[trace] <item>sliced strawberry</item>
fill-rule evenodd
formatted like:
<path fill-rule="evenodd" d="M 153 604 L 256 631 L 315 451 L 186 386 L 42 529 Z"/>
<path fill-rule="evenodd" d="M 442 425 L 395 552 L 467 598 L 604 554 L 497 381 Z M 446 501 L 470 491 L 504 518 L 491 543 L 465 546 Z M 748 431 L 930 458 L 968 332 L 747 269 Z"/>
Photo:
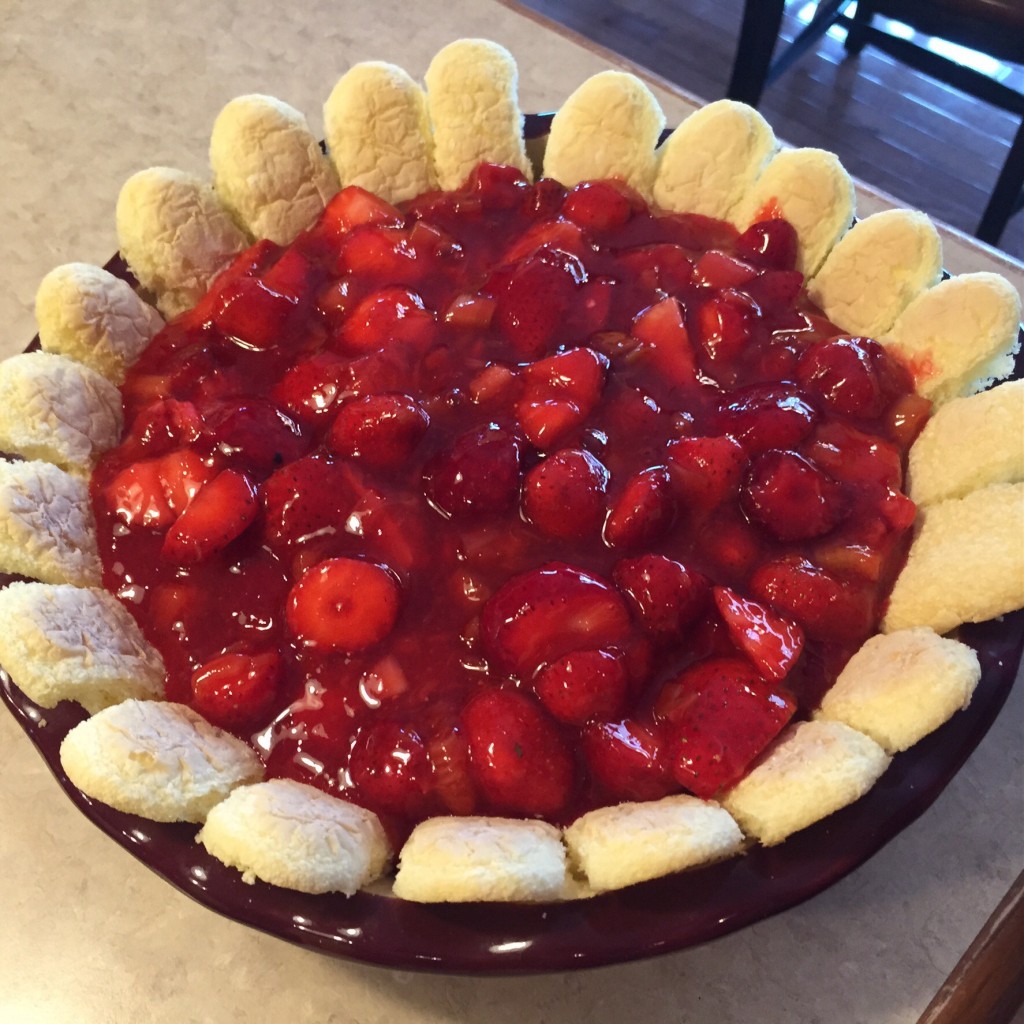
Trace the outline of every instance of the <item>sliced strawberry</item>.
<path fill-rule="evenodd" d="M 121 522 L 127 526 L 140 526 L 146 529 L 161 530 L 173 524 L 177 514 L 171 507 L 165 494 L 159 459 L 150 459 L 134 463 L 119 472 L 104 490 L 105 500 Z"/>
<path fill-rule="evenodd" d="M 351 185 L 342 189 L 328 204 L 315 230 L 320 234 L 338 236 L 360 225 L 368 224 L 373 225 L 395 226 L 403 224 L 403 216 L 397 209 L 375 195 L 357 186 Z"/>
<path fill-rule="evenodd" d="M 608 358 L 588 348 L 575 348 L 528 365 L 523 371 L 524 391 L 516 407 L 517 416 L 527 438 L 540 450 L 549 450 L 563 442 L 590 414 L 599 401 L 608 365 Z"/>
<path fill-rule="evenodd" d="M 813 462 L 793 451 L 770 450 L 753 457 L 741 496 L 742 507 L 750 518 L 765 526 L 778 538 L 785 541 L 808 539 L 828 533 L 849 513 L 850 505 L 843 487 Z"/>
<path fill-rule="evenodd" d="M 407 461 L 429 426 L 429 417 L 419 404 L 407 395 L 395 394 L 382 394 L 350 399 L 341 406 L 326 439 L 327 446 L 340 456 L 359 459 L 367 465 L 384 469 L 396 469 Z"/>
<path fill-rule="evenodd" d="M 803 287 L 804 279 L 803 274 L 795 270 L 764 270 L 754 279 L 744 285 L 742 291 L 754 301 L 764 316 L 774 317 L 792 308 Z"/>
<path fill-rule="evenodd" d="M 811 637 L 822 640 L 853 644 L 863 641 L 871 632 L 874 621 L 874 602 L 870 589 L 862 583 L 840 580 L 804 559 L 792 557 L 768 562 L 757 569 L 750 580 L 750 589 L 754 596 L 772 606 L 775 610 L 799 623 Z"/>
<path fill-rule="evenodd" d="M 286 606 L 286 618 L 290 631 L 302 644 L 351 653 L 363 650 L 381 641 L 392 631 L 398 614 L 400 599 L 399 585 L 392 574 L 378 565 L 350 558 L 334 558 L 311 567 L 292 588 Z"/>
<path fill-rule="evenodd" d="M 849 416 L 873 418 L 881 414 L 887 396 L 883 392 L 880 365 L 884 358 L 884 351 L 877 342 L 864 338 L 838 337 L 816 343 L 807 349 L 798 366 L 798 379 L 809 390 L 817 394 L 828 407 Z"/>
<path fill-rule="evenodd" d="M 259 507 L 253 485 L 243 473 L 228 469 L 222 471 L 199 491 L 181 514 L 164 539 L 162 550 L 165 557 L 179 564 L 198 562 L 226 546 L 240 535 L 255 520 Z"/>
<path fill-rule="evenodd" d="M 633 549 L 655 543 L 671 529 L 677 513 L 676 499 L 668 470 L 663 465 L 645 469 L 631 477 L 613 503 L 604 526 L 604 539 L 610 547 L 623 549 Z"/>
<path fill-rule="evenodd" d="M 364 224 L 353 229 L 342 239 L 337 256 L 337 270 L 342 273 L 357 273 L 362 277 L 368 277 L 378 285 L 413 285 L 423 279 L 429 269 L 425 261 L 417 258 L 417 253 L 410 241 L 409 234 L 404 228 Z"/>
<path fill-rule="evenodd" d="M 309 441 L 304 437 L 298 424 L 268 401 L 256 397 L 230 403 L 210 415 L 210 430 L 218 450 L 232 468 L 240 468 L 258 478 L 264 478 L 276 468 L 300 457 L 309 448 Z"/>
<path fill-rule="evenodd" d="M 531 189 L 530 184 L 524 175 L 512 166 L 484 162 L 477 165 L 466 180 L 466 188 L 477 192 L 488 209 L 507 209 L 519 207 L 530 198 Z"/>
<path fill-rule="evenodd" d="M 193 450 L 187 448 L 168 453 L 157 460 L 157 469 L 167 502 L 176 517 L 185 511 L 202 488 L 208 484 L 216 474 L 217 470 L 212 459 L 203 459 Z"/>
<path fill-rule="evenodd" d="M 711 437 L 684 437 L 670 441 L 667 448 L 668 466 L 674 487 L 684 503 L 707 509 L 713 508 L 734 497 L 738 492 L 747 464 L 746 449 L 734 438 L 725 434 Z"/>
<path fill-rule="evenodd" d="M 270 651 L 256 654 L 228 653 L 220 655 L 205 663 L 193 673 L 191 680 L 192 706 L 215 726 L 235 732 L 251 730 L 261 724 L 272 709 L 281 680 L 282 666 L 280 654 Z"/>
<path fill-rule="evenodd" d="M 631 330 L 632 335 L 642 343 L 637 352 L 673 385 L 689 385 L 696 380 L 696 362 L 682 307 L 677 299 L 668 297 L 642 311 L 634 320 Z"/>
<path fill-rule="evenodd" d="M 699 797 L 708 798 L 741 779 L 754 760 L 778 734 L 795 712 L 795 702 L 763 680 L 748 662 L 733 658 L 713 658 L 696 663 L 667 685 L 657 704 L 669 738 L 669 754 L 672 773 L 678 782 Z"/>
<path fill-rule="evenodd" d="M 758 268 L 738 257 L 731 256 L 719 251 L 712 250 L 704 253 L 697 260 L 695 266 L 695 278 L 697 282 L 711 289 L 740 288 L 757 276 Z"/>
<path fill-rule="evenodd" d="M 796 265 L 799 243 L 796 231 L 788 222 L 782 219 L 758 221 L 745 230 L 736 241 L 735 250 L 738 257 L 754 265 L 775 270 L 792 270 Z"/>
<path fill-rule="evenodd" d="M 514 264 L 524 261 L 543 247 L 553 250 L 561 250 L 566 253 L 579 255 L 585 252 L 588 245 L 579 226 L 563 219 L 545 221 L 531 226 L 516 240 L 502 256 L 501 263 Z M 551 195 L 557 197 L 558 207 L 562 204 L 565 193 L 561 186 L 554 182 Z"/>
<path fill-rule="evenodd" d="M 671 296 L 692 284 L 694 275 L 694 264 L 681 246 L 665 242 L 626 249 L 619 254 L 620 264 L 629 269 L 629 278 L 634 286 L 652 294 L 657 288 Z"/>
<path fill-rule="evenodd" d="M 735 644 L 754 664 L 763 678 L 776 683 L 785 678 L 799 657 L 804 645 L 804 635 L 800 627 L 778 615 L 763 604 L 742 596 L 727 587 L 713 587 L 713 596 L 719 612 L 725 621 Z"/>
<path fill-rule="evenodd" d="M 736 228 L 723 220 L 698 214 L 689 213 L 677 214 L 661 214 L 658 219 L 659 230 L 668 240 L 689 250 L 703 252 L 714 249 L 727 250 L 733 247 L 739 234 Z"/>
<path fill-rule="evenodd" d="M 341 329 L 338 339 L 344 350 L 351 354 L 371 353 L 396 343 L 409 346 L 417 350 L 425 350 L 436 336 L 436 319 L 434 313 L 426 308 L 420 296 L 404 288 L 394 286 L 385 288 L 368 296 L 359 303 Z"/>
<path fill-rule="evenodd" d="M 524 480 L 522 506 L 526 518 L 548 537 L 561 540 L 580 540 L 599 536 L 606 510 L 605 496 L 609 474 L 601 462 L 588 452 L 580 449 L 565 449 L 552 455 L 531 469 Z"/>
<path fill-rule="evenodd" d="M 568 653 L 541 670 L 534 684 L 536 695 L 551 715 L 558 720 L 569 724 L 580 725 L 593 718 L 609 719 L 622 712 L 627 694 L 628 680 L 624 656 L 617 652 L 598 650 L 586 650 Z"/>
<path fill-rule="evenodd" d="M 772 448 L 794 448 L 810 434 L 818 417 L 815 408 L 800 390 L 788 384 L 758 385 L 746 387 L 723 398 L 715 422 L 718 432 L 731 434 L 737 438 L 748 452 L 753 453 Z"/>
<path fill-rule="evenodd" d="M 579 287 L 587 281 L 587 272 L 578 256 L 561 248 L 544 245 L 518 265 L 509 278 L 503 290 L 496 294 L 497 304 L 494 323 L 511 345 L 515 353 L 524 358 L 535 358 L 545 353 L 558 333 L 574 303 Z"/>
<path fill-rule="evenodd" d="M 431 788 L 449 814 L 464 816 L 474 813 L 478 799 L 470 768 L 469 744 L 462 726 L 456 723 L 427 741 L 427 749 L 432 771 Z"/>
<path fill-rule="evenodd" d="M 644 724 L 632 718 L 619 721 L 589 722 L 580 733 L 582 753 L 593 778 L 614 800 L 646 801 L 659 799 L 678 788 L 668 769 L 663 737 L 660 728 L 654 723 Z"/>
<path fill-rule="evenodd" d="M 277 261 L 260 275 L 260 279 L 266 288 L 273 293 L 298 301 L 304 298 L 309 291 L 313 279 L 318 276 L 318 272 L 308 257 L 299 249 L 292 247 L 285 250 Z"/>
<path fill-rule="evenodd" d="M 619 594 L 605 581 L 564 563 L 550 563 L 540 568 L 526 571 L 506 582 L 484 606 L 481 623 L 481 640 L 487 657 L 522 678 L 530 678 L 537 667 L 575 650 L 621 646 L 631 633 L 629 612 Z"/>
<path fill-rule="evenodd" d="M 637 558 L 618 561 L 613 571 L 614 582 L 626 597 L 635 615 L 645 631 L 660 639 L 669 640 L 678 639 L 702 613 L 708 600 L 708 582 L 703 575 L 663 555 L 647 554 Z"/>
<path fill-rule="evenodd" d="M 724 294 L 705 300 L 698 308 L 696 318 L 696 339 L 706 354 L 711 366 L 731 365 L 738 359 L 749 344 L 751 333 L 751 318 L 750 311 Z"/>
<path fill-rule="evenodd" d="M 347 467 L 316 455 L 304 457 L 277 471 L 263 485 L 262 494 L 265 511 L 263 522 L 264 539 L 273 550 L 281 552 L 316 537 L 340 535 L 360 496 L 356 478 Z"/>
<path fill-rule="evenodd" d="M 843 423 L 833 421 L 821 425 L 816 431 L 807 451 L 809 457 L 836 479 L 870 489 L 900 488 L 903 478 L 902 462 L 899 450 L 887 441 Z"/>
<path fill-rule="evenodd" d="M 465 707 L 462 718 L 469 741 L 471 770 L 479 788 L 496 811 L 516 815 L 553 815 L 567 803 L 573 787 L 574 771 L 572 755 L 551 719 L 541 710 L 533 699 L 518 691 L 487 688 L 481 691 Z"/>
<path fill-rule="evenodd" d="M 725 579 L 736 581 L 745 577 L 764 557 L 764 534 L 753 527 L 739 510 L 725 506 L 706 521 L 696 538 L 696 547 L 720 572 Z"/>
<path fill-rule="evenodd" d="M 584 181 L 569 190 L 562 207 L 562 215 L 588 232 L 599 233 L 620 227 L 629 220 L 633 212 L 633 203 L 610 181 Z"/>
<path fill-rule="evenodd" d="M 256 349 L 265 349 L 275 344 L 281 336 L 288 318 L 296 307 L 297 301 L 293 296 L 280 294 L 272 290 L 258 278 L 240 277 L 225 287 L 221 292 L 218 306 L 213 315 L 213 323 L 225 336 L 232 338 L 245 347 Z"/>
<path fill-rule="evenodd" d="M 901 492 L 888 488 L 881 502 L 881 512 L 884 519 L 895 530 L 901 531 L 909 529 L 915 523 L 917 510 L 915 503 Z"/>
<path fill-rule="evenodd" d="M 347 360 L 331 352 L 320 352 L 308 358 L 296 363 L 275 383 L 270 393 L 271 399 L 301 424 L 311 425 L 333 409 L 344 392 L 350 376 Z"/>
<path fill-rule="evenodd" d="M 352 797 L 356 803 L 365 802 L 370 806 L 408 816 L 415 815 L 430 784 L 431 766 L 423 740 L 414 728 L 387 719 L 369 722 L 360 727 L 349 756 L 348 769 L 354 788 Z"/>
<path fill-rule="evenodd" d="M 447 516 L 484 516 L 496 514 L 514 506 L 518 499 L 520 483 L 520 454 L 518 441 L 506 430 L 492 425 L 462 436 L 429 460 L 423 471 L 425 493 L 429 500 Z"/>
<path fill-rule="evenodd" d="M 207 293 L 187 315 L 193 323 L 204 323 L 213 316 L 220 303 L 221 293 L 229 289 L 236 280 L 242 277 L 254 277 L 273 263 L 283 251 L 281 246 L 264 238 L 241 253 L 213 280 Z"/>
<path fill-rule="evenodd" d="M 193 443 L 203 434 L 205 420 L 193 402 L 163 399 L 146 406 L 140 411 L 132 423 L 129 435 L 135 438 L 148 455 L 158 455 L 170 449 Z"/>

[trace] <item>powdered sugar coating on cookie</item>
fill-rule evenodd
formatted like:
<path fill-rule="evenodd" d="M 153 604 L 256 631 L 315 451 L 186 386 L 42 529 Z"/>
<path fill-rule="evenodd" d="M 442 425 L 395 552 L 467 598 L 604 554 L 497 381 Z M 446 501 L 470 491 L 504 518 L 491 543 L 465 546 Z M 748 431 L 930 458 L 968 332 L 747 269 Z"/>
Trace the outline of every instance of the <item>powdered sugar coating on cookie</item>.
<path fill-rule="evenodd" d="M 1007 376 L 1012 370 L 1014 353 L 1019 345 L 1019 325 L 1021 318 L 1021 298 L 1004 277 L 990 273 L 973 273 L 953 277 L 920 294 L 897 319 L 888 334 L 879 339 L 911 367 L 918 392 L 938 403 L 982 390 L 990 382 Z"/>
<path fill-rule="evenodd" d="M 661 209 L 683 213 L 693 213 L 728 220 L 778 147 L 771 125 L 753 108 L 730 100 L 720 100 L 698 109 L 682 121 L 657 152 L 658 166 L 653 188 L 653 201 Z"/>
<path fill-rule="evenodd" d="M 892 589 L 882 629 L 887 632 L 924 625 L 942 634 L 966 622 L 981 622 L 1024 606 L 1024 483 L 997 484 L 974 491 L 960 499 L 953 499 L 919 510 L 920 531 L 912 544 L 906 565 Z"/>
<path fill-rule="evenodd" d="M 101 566 L 97 547 L 95 523 L 89 500 L 88 483 L 49 463 L 37 461 L 19 462 L 0 460 L 0 571 L 27 576 L 48 583 L 68 583 L 78 586 L 100 586 Z"/>
<path fill-rule="evenodd" d="M 203 822 L 209 810 L 238 786 L 261 780 L 264 766 L 247 743 L 213 726 L 193 710 L 182 704 L 129 700 L 96 713 L 72 729 L 61 744 L 61 763 L 71 782 L 89 796 L 123 812 L 137 814 L 155 821 Z"/>
<path fill-rule="evenodd" d="M 532 167 L 526 154 L 523 136 L 523 118 L 517 99 L 518 73 L 514 59 L 505 48 L 487 40 L 463 39 L 449 44 L 435 55 L 425 75 L 427 107 L 433 133 L 433 160 L 438 187 L 448 190 L 459 188 L 478 164 L 486 162 L 513 166 L 532 180 Z"/>
<path fill-rule="evenodd" d="M 242 871 L 244 881 L 252 883 L 257 878 L 268 883 L 311 894 L 340 892 L 351 895 L 382 875 L 390 862 L 391 850 L 381 824 L 374 813 L 292 780 L 275 779 L 235 789 L 225 800 L 211 809 L 196 839 L 219 861 Z"/>
<path fill-rule="evenodd" d="M 941 637 L 929 629 L 921 627 L 872 637 L 854 654 L 824 698 L 815 717 L 843 722 L 874 739 L 890 754 L 905 750 L 949 720 L 955 712 L 967 707 L 981 674 L 977 655 L 972 649 L 957 641 Z"/>
<path fill-rule="evenodd" d="M 743 835 L 731 815 L 718 804 L 687 795 L 676 795 L 645 803 L 627 803 L 600 808 L 584 814 L 565 830 L 565 838 L 572 864 L 596 891 L 616 889 L 731 856 L 739 851 L 743 842 Z"/>
<path fill-rule="evenodd" d="M 800 242 L 797 268 L 807 276 L 815 275 L 828 254 L 849 228 L 855 213 L 855 195 L 852 181 L 836 156 L 819 148 L 784 149 L 775 155 L 737 208 L 731 219 L 741 230 L 758 221 L 778 216 L 788 220 L 796 231 Z"/>
<path fill-rule="evenodd" d="M 157 310 L 139 298 L 128 283 L 105 270 L 89 264 L 77 262 L 59 266 L 45 276 L 36 294 L 35 313 L 42 350 L 73 358 L 118 385 L 122 382 L 126 368 L 132 364 L 165 323 Z"/>
<path fill-rule="evenodd" d="M 831 320 L 849 332 L 874 338 L 889 330 L 896 319 L 917 295 L 936 284 L 941 277 L 942 259 L 941 239 L 930 219 L 921 213 L 895 209 L 877 213 L 858 222 L 832 249 L 818 273 L 807 284 L 808 295 Z"/>
<path fill-rule="evenodd" d="M 756 838 L 765 846 L 771 846 L 855 801 L 868 792 L 889 764 L 890 758 L 874 740 L 840 722 L 819 720 L 802 722 L 788 728 L 766 757 L 741 781 L 722 797 L 722 802 L 746 834 Z"/>
<path fill-rule="evenodd" d="M 567 889 L 566 856 L 559 830 L 545 822 L 493 817 L 439 817 L 428 819 L 416 826 L 403 848 L 394 886 L 395 895 L 416 902 L 544 902 L 563 898 Z"/>
<path fill-rule="evenodd" d="M 336 171 L 323 154 L 304 117 L 298 110 L 271 96 L 253 94 L 234 98 L 222 109 L 214 123 L 210 143 L 210 158 L 215 192 L 237 221 L 254 239 L 266 238 L 283 246 L 291 242 L 300 231 L 310 227 L 339 188 Z"/>
<path fill-rule="evenodd" d="M 172 317 L 194 306 L 205 293 L 213 279 L 247 244 L 246 236 L 233 220 L 210 186 L 193 175 L 169 167 L 154 167 L 136 173 L 125 182 L 118 196 L 116 218 L 120 252 L 145 290 L 155 295 L 158 308 L 167 317 Z"/>
<path fill-rule="evenodd" d="M 63 585 L 15 582 L 0 591 L 0 620 L 6 624 L 0 635 L 0 662 L 18 687 L 37 704 L 49 708 L 64 700 L 74 700 L 93 713 L 129 698 L 158 699 L 163 695 L 164 665 L 159 653 L 146 641 L 130 613 L 107 591 Z"/>
<path fill-rule="evenodd" d="M 64 356 L 39 351 L 16 355 L 0 363 L 0 450 L 50 462 L 74 473 L 86 475 L 100 454 L 119 443 L 122 426 L 122 406 L 120 393 L 112 383 L 92 369 Z"/>
<path fill-rule="evenodd" d="M 1024 480 L 1024 381 L 1014 380 L 973 396 L 953 399 L 940 407 L 932 416 L 910 450 L 908 472 L 910 497 L 919 505 L 931 505 L 944 500 L 963 497 L 972 491 L 996 483 L 1015 483 Z"/>
<path fill-rule="evenodd" d="M 357 185 L 392 203 L 412 198 L 435 186 L 431 148 L 431 138 L 425 97 L 422 89 L 402 68 L 383 62 L 366 62 L 354 65 L 337 83 L 324 106 L 325 132 L 330 156 L 342 186 Z"/>
<path fill-rule="evenodd" d="M 656 167 L 655 148 L 665 124 L 664 114 L 648 87 L 633 75 L 616 71 L 604 71 L 588 79 L 564 103 L 553 119 L 544 159 L 544 175 L 570 187 L 584 180 L 619 178 L 649 199 L 654 183 Z"/>

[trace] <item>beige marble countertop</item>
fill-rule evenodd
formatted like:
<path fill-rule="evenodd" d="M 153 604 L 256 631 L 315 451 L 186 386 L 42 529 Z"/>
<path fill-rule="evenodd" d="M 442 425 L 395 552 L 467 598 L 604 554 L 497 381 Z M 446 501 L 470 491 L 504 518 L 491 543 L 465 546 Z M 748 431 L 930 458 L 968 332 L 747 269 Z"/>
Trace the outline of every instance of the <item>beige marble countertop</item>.
<path fill-rule="evenodd" d="M 705 946 L 640 963 L 525 979 L 474 979 L 405 974 L 327 959 L 218 917 L 170 888 L 97 831 L 65 798 L 9 715 L 0 713 L 0 1020 L 7 1024 L 260 1021 L 375 1022 L 674 1022 L 913 1023 L 1024 864 L 1024 686 L 1019 679 L 1006 708 L 971 760 L 927 813 L 851 876 L 798 908 Z M 125 0 L 6 0 L 0 17 L 0 357 L 20 351 L 33 335 L 32 300 L 38 281 L 52 266 L 72 259 L 103 263 L 116 248 L 112 210 L 121 181 L 142 166 L 166 162 L 202 172 L 209 127 L 223 103 L 242 92 L 275 93 L 306 112 L 317 131 L 321 103 L 351 61 L 373 58 L 391 59 L 419 77 L 436 49 L 460 35 L 485 35 L 507 44 L 520 61 L 523 109 L 554 108 L 584 77 L 607 66 L 604 58 L 498 3 L 451 0 L 309 3 Z M 1024 269 L 953 234 L 946 234 L 946 263 L 954 271 L 999 269 L 1024 287 Z M 686 100 L 659 90 L 670 124 L 688 110 Z M 866 191 L 860 209 L 868 211 L 887 201 Z"/>

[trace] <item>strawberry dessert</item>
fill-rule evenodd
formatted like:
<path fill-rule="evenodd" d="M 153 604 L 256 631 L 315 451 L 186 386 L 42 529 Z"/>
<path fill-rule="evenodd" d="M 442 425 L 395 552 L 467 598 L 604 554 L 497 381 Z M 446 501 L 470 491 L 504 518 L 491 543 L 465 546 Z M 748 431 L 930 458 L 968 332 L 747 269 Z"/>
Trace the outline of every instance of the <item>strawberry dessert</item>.
<path fill-rule="evenodd" d="M 703 216 L 658 213 L 622 184 L 588 181 L 571 189 L 483 164 L 460 190 L 425 194 L 396 208 L 351 185 L 287 249 L 263 240 L 238 257 L 199 304 L 160 332 L 122 386 L 127 428 L 121 445 L 103 457 L 91 481 L 107 587 L 126 602 L 168 666 L 167 695 L 254 744 L 272 777 L 296 778 L 375 811 L 398 843 L 418 821 L 438 814 L 535 816 L 563 825 L 593 807 L 686 792 L 709 798 L 739 781 L 791 719 L 809 716 L 852 653 L 874 632 L 889 587 L 903 561 L 915 508 L 902 492 L 905 453 L 930 410 L 903 368 L 873 340 L 845 335 L 806 302 L 793 228 L 770 213 L 743 233 Z"/>

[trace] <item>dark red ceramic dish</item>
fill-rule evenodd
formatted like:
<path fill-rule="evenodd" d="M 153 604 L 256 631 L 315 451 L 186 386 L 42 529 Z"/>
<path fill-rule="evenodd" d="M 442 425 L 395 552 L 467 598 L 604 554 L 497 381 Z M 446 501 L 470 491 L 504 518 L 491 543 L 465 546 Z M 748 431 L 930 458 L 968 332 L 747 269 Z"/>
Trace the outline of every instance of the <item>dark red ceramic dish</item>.
<path fill-rule="evenodd" d="M 959 637 L 978 651 L 983 675 L 970 707 L 907 752 L 897 756 L 881 780 L 863 799 L 771 849 L 759 848 L 720 864 L 586 900 L 540 906 L 491 904 L 421 905 L 373 894 L 311 896 L 259 883 L 246 886 L 238 872 L 217 862 L 195 843 L 196 826 L 160 824 L 116 811 L 85 796 L 69 782 L 60 765 L 59 748 L 66 733 L 87 715 L 76 705 L 65 703 L 52 710 L 39 709 L 0 671 L 0 696 L 77 808 L 125 850 L 186 895 L 222 915 L 291 942 L 329 955 L 395 968 L 455 973 L 512 974 L 574 969 L 641 959 L 702 943 L 783 911 L 817 894 L 862 864 L 932 804 L 989 730 L 1010 692 L 1024 654 L 1024 614 L 1023 610 L 996 621 L 963 628 Z M 546 132 L 550 114 L 527 117 L 527 137 Z M 107 268 L 124 276 L 124 265 L 116 257 Z M 0 587 L 12 579 L 0 574 Z"/>
<path fill-rule="evenodd" d="M 929 807 L 985 735 L 1011 690 L 1024 648 L 1024 611 L 963 630 L 960 637 L 978 650 L 984 674 L 970 707 L 910 750 L 897 756 L 881 780 L 863 799 L 772 849 L 759 848 L 723 863 L 587 900 L 542 906 L 489 904 L 419 905 L 372 894 L 310 896 L 258 883 L 246 886 L 238 872 L 219 863 L 194 842 L 196 826 L 159 824 L 114 810 L 85 796 L 68 781 L 59 762 L 59 746 L 67 731 L 86 716 L 78 706 L 65 703 L 50 711 L 37 708 L 0 672 L 0 695 L 76 806 L 119 845 L 185 894 L 227 917 L 319 952 L 395 968 L 457 973 L 511 974 L 572 969 L 640 959 L 706 942 L 787 909 L 816 894 L 855 869 Z"/>

